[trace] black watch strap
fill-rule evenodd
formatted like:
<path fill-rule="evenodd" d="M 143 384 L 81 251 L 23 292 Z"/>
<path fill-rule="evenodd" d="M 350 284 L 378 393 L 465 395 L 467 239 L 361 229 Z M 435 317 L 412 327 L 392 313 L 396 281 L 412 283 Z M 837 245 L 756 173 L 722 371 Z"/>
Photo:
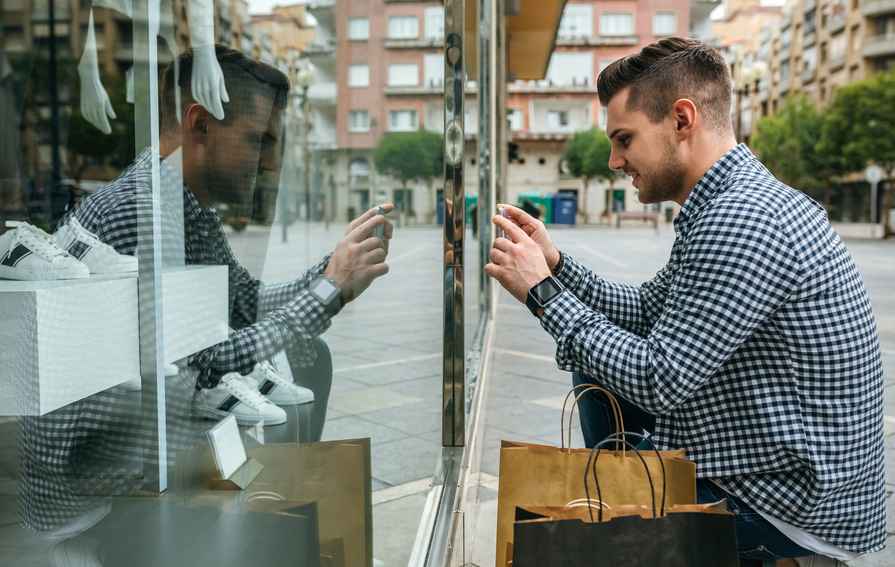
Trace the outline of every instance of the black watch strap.
<path fill-rule="evenodd" d="M 548 276 L 529 290 L 526 300 L 526 305 L 534 316 L 538 317 L 538 310 L 544 307 L 561 295 L 564 288 L 560 282 L 552 276 Z"/>

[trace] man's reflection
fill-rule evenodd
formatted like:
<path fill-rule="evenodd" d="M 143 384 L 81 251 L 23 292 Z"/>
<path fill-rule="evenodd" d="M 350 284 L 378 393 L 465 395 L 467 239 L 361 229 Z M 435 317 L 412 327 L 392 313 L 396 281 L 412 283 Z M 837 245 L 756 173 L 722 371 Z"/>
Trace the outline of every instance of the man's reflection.
<path fill-rule="evenodd" d="M 332 380 L 331 356 L 320 336 L 345 304 L 357 298 L 375 279 L 389 271 L 385 263 L 392 225 L 372 209 L 351 223 L 346 234 L 333 251 L 296 280 L 270 285 L 261 283 L 236 261 L 212 204 L 244 204 L 250 200 L 258 174 L 279 170 L 279 147 L 290 86 L 288 78 L 277 69 L 224 46 L 215 47 L 231 101 L 224 104 L 225 118 L 220 121 L 191 97 L 192 50 L 179 55 L 180 116 L 177 112 L 174 61 L 162 73 L 160 147 L 145 149 L 121 176 L 86 198 L 59 223 L 63 226 L 75 217 L 85 229 L 124 255 L 161 253 L 164 264 L 226 265 L 229 269 L 229 326 L 234 330 L 226 340 L 180 361 L 166 385 L 168 453 L 163 464 L 170 465 L 173 453 L 188 447 L 209 423 L 198 418 L 220 419 L 232 412 L 242 424 L 280 423 L 278 408 L 259 392 L 261 364 L 283 351 L 296 382 L 313 391 L 315 400 L 310 414 L 310 441 L 321 437 Z M 41 417 L 22 420 L 22 524 L 29 529 L 69 534 L 103 517 L 108 496 L 127 494 L 146 480 L 144 471 L 153 416 L 142 416 L 139 393 L 119 386 Z M 152 199 L 152 162 L 156 153 L 160 156 L 161 248 L 153 247 L 148 216 Z M 371 237 L 375 227 L 385 224 L 384 239 Z"/>

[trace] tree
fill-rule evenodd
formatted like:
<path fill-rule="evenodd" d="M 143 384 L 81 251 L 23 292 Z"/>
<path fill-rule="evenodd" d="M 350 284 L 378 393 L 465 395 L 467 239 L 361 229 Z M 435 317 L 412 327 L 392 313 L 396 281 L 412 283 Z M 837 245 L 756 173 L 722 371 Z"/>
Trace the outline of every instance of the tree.
<path fill-rule="evenodd" d="M 611 144 L 605 132 L 597 128 L 593 128 L 589 130 L 577 132 L 567 141 L 563 157 L 571 174 L 582 179 L 584 186 L 579 207 L 579 211 L 585 224 L 588 222 L 587 203 L 587 191 L 590 183 L 594 178 L 610 182 L 610 189 L 614 188 L 614 183 L 618 178 L 618 173 L 610 169 L 608 164 L 611 151 Z"/>
<path fill-rule="evenodd" d="M 405 215 L 410 214 L 407 184 L 411 180 L 421 180 L 429 182 L 443 173 L 443 144 L 441 135 L 421 129 L 413 132 L 391 133 L 381 139 L 372 157 L 378 173 L 393 177 L 402 183 L 402 197 L 405 208 Z"/>
<path fill-rule="evenodd" d="M 825 208 L 829 211 L 832 206 L 833 185 L 843 175 L 849 172 L 851 167 L 839 152 L 822 151 L 818 147 L 825 117 L 817 111 L 814 103 L 803 93 L 791 93 L 782 109 L 773 116 L 763 118 L 756 124 L 757 132 L 753 142 L 759 160 L 781 181 L 794 188 L 810 193 L 814 190 L 822 191 Z"/>
<path fill-rule="evenodd" d="M 872 161 L 886 173 L 887 183 L 882 210 L 883 226 L 883 239 L 891 235 L 888 221 L 895 194 L 895 137 L 891 136 L 895 128 L 895 73 L 877 73 L 863 80 L 838 89 L 834 99 L 827 108 L 818 150 L 827 155 L 840 156 L 850 171 L 859 171 Z"/>

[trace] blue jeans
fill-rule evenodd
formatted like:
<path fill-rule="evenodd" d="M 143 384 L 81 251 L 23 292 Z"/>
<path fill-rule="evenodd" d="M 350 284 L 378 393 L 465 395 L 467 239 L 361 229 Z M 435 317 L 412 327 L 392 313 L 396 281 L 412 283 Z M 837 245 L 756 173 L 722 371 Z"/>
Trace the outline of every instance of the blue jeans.
<path fill-rule="evenodd" d="M 303 367 L 293 362 L 297 357 L 293 356 L 288 347 L 285 352 L 289 362 L 292 375 L 296 383 L 313 391 L 315 399 L 310 408 L 310 442 L 320 441 L 326 418 L 326 414 L 333 376 L 333 369 L 331 353 L 327 345 L 322 339 L 318 338 L 315 343 L 316 355 L 315 363 L 309 367 Z"/>
<path fill-rule="evenodd" d="M 709 479 L 697 479 L 697 503 L 712 503 L 726 498 L 729 510 L 734 514 L 741 567 L 772 567 L 778 559 L 808 556 L 814 553 L 797 545 L 766 520 L 744 501 L 725 491 Z M 579 417 L 586 447 L 591 448 L 607 436 L 616 431 L 612 410 L 605 393 L 593 391 L 581 396 L 578 405 Z M 626 431 L 648 435 L 655 429 L 655 417 L 616 394 Z M 575 372 L 573 376 L 573 385 L 586 384 L 602 385 L 590 376 Z M 650 447 L 646 442 L 640 442 L 637 449 Z"/>

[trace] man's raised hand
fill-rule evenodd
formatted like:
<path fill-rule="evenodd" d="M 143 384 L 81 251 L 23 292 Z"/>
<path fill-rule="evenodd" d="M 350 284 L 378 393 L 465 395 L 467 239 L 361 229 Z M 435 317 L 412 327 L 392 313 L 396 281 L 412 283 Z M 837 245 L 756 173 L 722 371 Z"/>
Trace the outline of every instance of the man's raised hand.
<path fill-rule="evenodd" d="M 551 271 L 537 243 L 517 224 L 500 216 L 493 216 L 492 222 L 507 233 L 510 239 L 496 238 L 489 255 L 491 262 L 485 266 L 486 274 L 494 278 L 518 300 L 524 303 L 531 288 L 542 280 L 551 275 Z"/>
<path fill-rule="evenodd" d="M 343 298 L 347 303 L 359 296 L 375 279 L 388 273 L 389 268 L 385 261 L 388 251 L 389 241 L 393 233 L 393 226 L 383 215 L 376 215 L 375 208 L 368 211 L 350 223 L 345 236 L 337 245 L 324 272 L 326 276 L 333 280 L 341 289 Z M 374 228 L 385 224 L 383 241 L 373 236 Z M 386 212 L 394 211 L 394 205 L 382 205 Z"/>
<path fill-rule="evenodd" d="M 544 223 L 534 218 L 530 215 L 519 208 L 511 205 L 502 204 L 500 205 L 508 210 L 511 222 L 522 229 L 537 245 L 544 257 L 551 271 L 555 269 L 560 260 L 560 256 L 559 252 L 553 244 L 548 234 Z"/>

